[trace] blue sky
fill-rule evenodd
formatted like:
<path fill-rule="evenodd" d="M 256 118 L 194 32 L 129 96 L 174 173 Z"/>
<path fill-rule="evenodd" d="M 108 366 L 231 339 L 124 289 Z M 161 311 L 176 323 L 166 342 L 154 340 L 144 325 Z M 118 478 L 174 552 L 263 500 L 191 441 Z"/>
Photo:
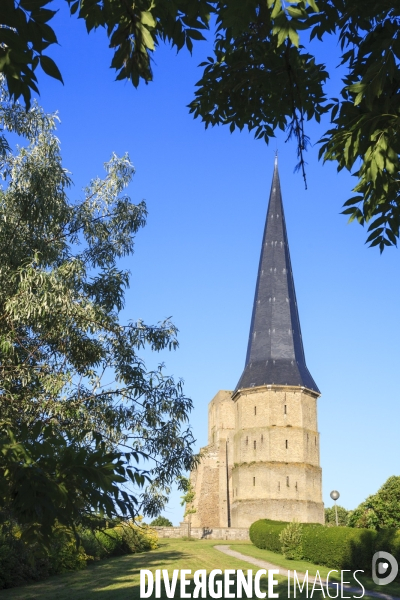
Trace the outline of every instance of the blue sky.
<path fill-rule="evenodd" d="M 168 372 L 185 379 L 185 392 L 195 401 L 191 421 L 198 448 L 207 444 L 207 404 L 220 389 L 234 389 L 244 365 L 258 261 L 272 175 L 275 149 L 279 150 L 279 166 L 289 241 L 307 364 L 322 393 L 319 405 L 324 502 L 330 507 L 329 491 L 336 488 L 342 494 L 339 503 L 350 510 L 378 489 L 390 475 L 399 475 L 398 454 L 399 385 L 399 258 L 397 249 L 387 249 L 381 257 L 378 250 L 365 247 L 366 232 L 356 224 L 348 225 L 340 210 L 356 181 L 346 172 L 337 173 L 334 165 L 317 162 L 318 144 L 327 124 L 306 126 L 313 144 L 307 154 L 308 191 L 294 168 L 296 163 L 295 146 L 281 134 L 269 147 L 246 132 L 230 134 L 227 127 L 205 131 L 201 122 L 192 118 L 186 107 L 193 97 L 194 85 L 201 73 L 197 66 L 210 50 L 206 43 L 197 45 L 193 57 L 161 46 L 154 54 L 154 82 L 135 89 L 128 83 L 116 82 L 106 37 L 102 31 L 87 36 L 83 22 L 69 16 L 64 2 L 59 1 L 60 10 L 54 22 L 60 45 L 50 52 L 63 73 L 65 86 L 42 75 L 40 79 L 41 103 L 47 111 L 58 110 L 62 121 L 57 132 L 61 141 L 64 164 L 71 172 L 75 184 L 70 198 L 81 199 L 83 186 L 102 172 L 102 165 L 114 151 L 121 154 L 127 150 L 137 171 L 129 192 L 134 201 L 147 200 L 149 224 L 137 235 L 135 255 L 123 264 L 130 269 L 132 277 L 123 318 L 154 323 L 170 315 L 179 329 L 180 350 L 155 356 L 145 355 L 149 367 L 164 361 Z M 339 52 L 334 42 L 316 46 L 320 60 L 334 67 Z M 176 524 L 183 518 L 176 491 L 165 514 Z M 329 88 L 334 96 L 339 75 L 335 70 Z"/>

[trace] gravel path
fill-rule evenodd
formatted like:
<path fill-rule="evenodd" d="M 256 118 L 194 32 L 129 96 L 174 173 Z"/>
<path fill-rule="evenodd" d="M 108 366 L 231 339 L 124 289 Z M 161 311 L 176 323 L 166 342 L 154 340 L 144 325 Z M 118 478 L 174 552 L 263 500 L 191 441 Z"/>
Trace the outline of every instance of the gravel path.
<path fill-rule="evenodd" d="M 248 556 L 231 549 L 229 545 L 217 545 L 213 547 L 219 551 L 236 558 L 267 570 L 272 569 L 279 569 L 279 574 L 288 577 L 288 570 L 282 567 L 277 566 L 265 561 Z M 388 594 L 365 590 L 365 594 L 369 597 L 378 598 L 385 600 L 400 600 L 400 598 Z M 344 591 L 354 593 L 360 597 L 360 587 L 355 588 L 347 585 L 343 585 Z M 315 579 L 315 578 L 309 575 L 309 583 L 313 584 Z M 302 579 L 305 577 L 305 573 L 297 573 L 297 576 Z M 321 578 L 321 581 L 326 585 L 326 579 Z M 328 584 L 330 588 L 335 589 L 331 584 Z M 291 580 L 293 577 L 293 573 L 291 573 Z"/>

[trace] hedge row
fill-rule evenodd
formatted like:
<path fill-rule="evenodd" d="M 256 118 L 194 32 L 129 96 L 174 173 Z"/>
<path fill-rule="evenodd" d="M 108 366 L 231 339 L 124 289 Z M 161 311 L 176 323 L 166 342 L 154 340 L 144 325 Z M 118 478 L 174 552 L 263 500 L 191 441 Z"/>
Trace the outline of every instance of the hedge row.
<path fill-rule="evenodd" d="M 400 532 L 396 530 L 383 530 L 379 532 L 369 529 L 342 527 L 326 527 L 315 524 L 303 524 L 302 545 L 304 559 L 316 564 L 323 565 L 341 570 L 348 569 L 352 570 L 361 569 L 370 572 L 373 554 L 377 551 L 389 551 L 400 563 Z M 255 546 L 275 552 L 281 553 L 281 546 L 279 535 L 288 523 L 263 519 L 252 524 L 250 528 L 250 539 Z"/>
<path fill-rule="evenodd" d="M 274 552 L 281 553 L 281 549 L 280 534 L 282 531 L 288 524 L 287 522 L 268 520 L 269 519 L 262 519 L 252 524 L 250 528 L 250 538 L 253 544 L 262 549 L 266 549 Z M 324 527 L 319 524 L 309 523 L 311 524 L 303 524 L 303 528 L 312 530 L 316 528 L 320 529 Z"/>
<path fill-rule="evenodd" d="M 5 534 L 0 534 L 0 589 L 15 587 L 31 582 L 43 579 L 51 575 L 85 568 L 88 562 L 103 559 L 109 557 L 150 550 L 157 546 L 157 534 L 147 526 L 139 527 L 132 525 L 120 525 L 100 531 L 80 530 L 80 546 L 77 548 L 75 539 L 71 532 L 63 528 L 56 530 L 53 540 L 49 548 L 45 550 L 37 544 L 26 544 L 20 538 L 20 532 L 16 526 Z"/>
<path fill-rule="evenodd" d="M 358 569 L 370 570 L 377 534 L 375 531 L 366 529 L 357 529 L 345 527 L 320 527 L 312 530 L 306 529 L 303 530 L 303 550 L 304 558 L 312 563 L 325 565 L 339 570 L 344 569 L 349 569 L 354 571 Z"/>

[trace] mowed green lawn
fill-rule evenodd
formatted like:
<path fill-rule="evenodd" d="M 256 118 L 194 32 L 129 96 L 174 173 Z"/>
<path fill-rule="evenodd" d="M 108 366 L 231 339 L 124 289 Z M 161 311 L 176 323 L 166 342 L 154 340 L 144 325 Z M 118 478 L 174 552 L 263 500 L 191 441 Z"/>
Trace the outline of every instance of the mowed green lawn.
<path fill-rule="evenodd" d="M 1 600 L 134 600 L 139 599 L 139 569 L 148 569 L 154 572 L 157 569 L 168 569 L 171 578 L 173 569 L 189 569 L 193 572 L 204 568 L 208 573 L 214 569 L 241 569 L 246 574 L 248 568 L 253 570 L 253 575 L 260 568 L 224 554 L 213 548 L 218 542 L 211 540 L 185 541 L 177 538 L 177 540 L 160 540 L 160 547 L 150 552 L 106 560 L 90 566 L 86 570 L 53 577 L 41 582 L 24 587 L 1 591 Z M 250 543 L 238 542 L 229 542 L 231 548 L 247 555 L 262 558 L 276 564 L 284 559 L 278 555 L 255 548 Z M 287 579 L 281 576 L 277 576 L 279 584 L 274 588 L 281 598 L 287 598 Z M 261 590 L 267 593 L 267 577 L 261 579 Z M 288 561 L 291 568 L 300 570 L 299 564 Z M 316 566 L 308 565 L 311 575 L 315 574 Z M 323 597 L 321 592 L 316 592 L 313 597 L 319 599 Z M 297 592 L 297 598 L 306 598 L 306 594 Z M 174 597 L 180 599 L 179 584 Z M 321 568 L 321 575 L 326 575 L 327 569 Z M 307 563 L 302 563 L 301 570 L 307 568 Z M 166 598 L 162 584 L 162 598 Z M 390 593 L 388 589 L 383 590 Z"/>

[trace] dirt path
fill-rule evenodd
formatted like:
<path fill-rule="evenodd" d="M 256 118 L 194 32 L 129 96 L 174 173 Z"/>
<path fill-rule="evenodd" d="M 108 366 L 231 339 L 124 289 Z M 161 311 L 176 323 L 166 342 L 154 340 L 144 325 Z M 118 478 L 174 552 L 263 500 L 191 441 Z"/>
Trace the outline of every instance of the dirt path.
<path fill-rule="evenodd" d="M 272 569 L 279 569 L 279 574 L 288 577 L 288 570 L 285 568 L 277 566 L 265 561 L 248 556 L 231 549 L 229 545 L 217 545 L 213 547 L 219 551 L 246 562 L 267 570 Z M 368 597 L 379 598 L 383 600 L 400 600 L 400 598 L 388 594 L 365 590 L 365 593 Z M 343 585 L 344 591 L 356 593 L 360 598 L 360 587 L 355 588 L 347 585 Z M 316 577 L 309 576 L 309 583 L 313 584 Z M 304 573 L 296 573 L 299 578 L 304 579 L 305 575 Z M 322 583 L 326 585 L 326 579 L 321 578 Z M 330 583 L 329 587 L 335 590 L 337 589 Z M 291 578 L 293 577 L 293 573 L 291 573 Z"/>

